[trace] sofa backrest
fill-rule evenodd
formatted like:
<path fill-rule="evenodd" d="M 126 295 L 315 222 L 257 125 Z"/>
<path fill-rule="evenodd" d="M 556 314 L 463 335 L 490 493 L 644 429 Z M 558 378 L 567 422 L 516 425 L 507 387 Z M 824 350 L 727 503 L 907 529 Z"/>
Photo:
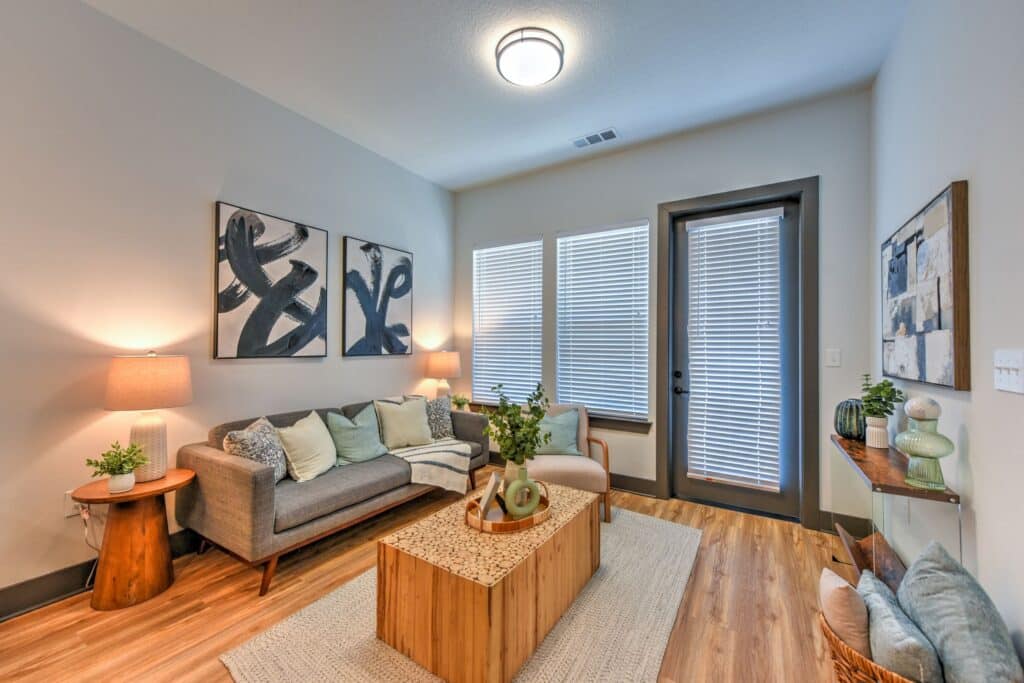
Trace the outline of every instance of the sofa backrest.
<path fill-rule="evenodd" d="M 240 420 L 236 420 L 218 425 L 209 430 L 207 443 L 211 448 L 222 449 L 224 436 L 229 432 L 244 429 L 261 416 L 257 416 Z M 297 411 L 265 415 L 265 417 L 276 427 L 287 427 L 292 425 L 297 421 L 310 413 L 311 409 Z M 314 409 L 326 421 L 327 412 L 339 412 L 347 417 L 353 417 L 373 402 L 364 401 L 339 407 L 323 408 Z"/>

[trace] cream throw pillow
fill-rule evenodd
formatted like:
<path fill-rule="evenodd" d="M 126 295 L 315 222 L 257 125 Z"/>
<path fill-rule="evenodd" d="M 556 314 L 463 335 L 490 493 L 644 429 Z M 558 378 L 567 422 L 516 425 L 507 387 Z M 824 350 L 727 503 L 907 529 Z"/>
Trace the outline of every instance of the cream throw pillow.
<path fill-rule="evenodd" d="M 278 429 L 278 435 L 284 448 L 289 476 L 299 482 L 308 481 L 327 471 L 335 465 L 337 457 L 335 446 L 329 430 L 317 413 L 313 411 L 290 427 Z"/>
<path fill-rule="evenodd" d="M 379 419 L 383 444 L 390 450 L 403 447 L 429 444 L 433 441 L 426 410 L 426 400 L 422 398 L 412 398 L 400 403 L 394 403 L 383 401 L 373 401 Z"/>
<path fill-rule="evenodd" d="M 821 609 L 827 623 L 839 638 L 852 648 L 867 658 L 871 659 L 871 650 L 868 625 L 868 611 L 864 600 L 855 588 L 844 579 L 828 568 L 823 568 L 819 579 L 819 600 Z"/>

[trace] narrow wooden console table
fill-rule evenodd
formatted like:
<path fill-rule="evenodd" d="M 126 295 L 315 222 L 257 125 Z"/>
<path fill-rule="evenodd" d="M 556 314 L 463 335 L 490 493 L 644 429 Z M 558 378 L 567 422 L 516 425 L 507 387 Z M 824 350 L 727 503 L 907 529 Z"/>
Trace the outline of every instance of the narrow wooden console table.
<path fill-rule="evenodd" d="M 861 552 L 869 556 L 882 556 L 887 549 L 874 547 L 885 542 L 885 535 L 891 538 L 890 519 L 886 497 L 894 496 L 942 505 L 955 505 L 956 528 L 951 537 L 957 545 L 946 548 L 952 553 L 958 553 L 958 560 L 963 561 L 961 496 L 948 487 L 941 491 L 914 487 L 905 482 L 909 460 L 907 456 L 895 448 L 880 449 L 867 447 L 864 442 L 855 441 L 833 434 L 830 439 L 872 493 L 872 533 L 866 538 L 856 542 Z M 858 550 L 849 546 L 854 542 L 844 529 L 839 532 L 848 552 L 855 554 Z M 883 568 L 875 568 L 877 573 Z"/>

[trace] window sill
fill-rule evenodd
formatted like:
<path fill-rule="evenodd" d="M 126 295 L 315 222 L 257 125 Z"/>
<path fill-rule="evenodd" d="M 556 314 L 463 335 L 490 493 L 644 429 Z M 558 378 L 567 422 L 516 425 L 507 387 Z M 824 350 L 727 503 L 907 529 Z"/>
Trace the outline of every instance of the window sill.
<path fill-rule="evenodd" d="M 588 416 L 591 427 L 604 430 L 617 431 L 641 434 L 649 434 L 652 424 L 649 420 L 604 416 L 590 412 Z M 470 402 L 469 409 L 473 412 L 482 412 L 486 409 L 496 407 L 497 404 Z"/>
<path fill-rule="evenodd" d="M 649 434 L 652 424 L 649 420 L 643 420 L 603 416 L 596 414 L 589 414 L 589 420 L 591 428 L 642 434 Z"/>

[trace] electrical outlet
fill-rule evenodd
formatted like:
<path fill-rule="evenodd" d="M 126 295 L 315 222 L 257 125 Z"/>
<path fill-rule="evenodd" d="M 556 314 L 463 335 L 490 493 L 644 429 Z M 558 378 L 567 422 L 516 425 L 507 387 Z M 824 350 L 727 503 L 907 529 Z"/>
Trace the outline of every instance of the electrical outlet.
<path fill-rule="evenodd" d="M 63 509 L 65 518 L 78 517 L 81 505 L 78 501 L 74 501 L 71 495 L 73 491 L 69 490 L 64 492 L 64 502 Z"/>
<path fill-rule="evenodd" d="M 825 367 L 841 367 L 841 350 L 837 348 L 825 348 Z"/>

